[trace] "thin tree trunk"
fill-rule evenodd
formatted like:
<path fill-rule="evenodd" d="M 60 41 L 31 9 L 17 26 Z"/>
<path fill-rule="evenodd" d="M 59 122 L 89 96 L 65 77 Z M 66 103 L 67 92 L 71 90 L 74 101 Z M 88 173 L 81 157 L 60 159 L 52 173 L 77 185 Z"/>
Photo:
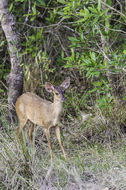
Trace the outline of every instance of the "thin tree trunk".
<path fill-rule="evenodd" d="M 9 113 L 9 117 L 11 120 L 11 122 L 14 121 L 15 115 L 15 103 L 18 97 L 22 94 L 23 86 L 23 68 L 21 65 L 21 50 L 20 39 L 19 34 L 17 34 L 15 26 L 16 26 L 15 17 L 9 12 L 9 8 L 8 1 L 6 0 L 0 0 L 0 19 L 2 28 L 5 34 L 6 39 L 8 43 L 10 57 L 11 65 L 11 71 L 9 75 L 7 76 L 8 92 L 8 97 Z"/>

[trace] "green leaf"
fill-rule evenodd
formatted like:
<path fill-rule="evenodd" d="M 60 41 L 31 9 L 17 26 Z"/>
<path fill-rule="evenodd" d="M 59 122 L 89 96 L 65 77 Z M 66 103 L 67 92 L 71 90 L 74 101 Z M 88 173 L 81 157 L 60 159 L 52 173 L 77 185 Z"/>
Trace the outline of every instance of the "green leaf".
<path fill-rule="evenodd" d="M 100 13 L 101 7 L 101 0 L 98 0 L 98 10 Z"/>
<path fill-rule="evenodd" d="M 106 9 L 105 10 L 101 12 L 100 16 L 101 16 L 105 15 L 106 18 L 106 12 L 107 14 L 109 10 L 109 8 L 108 8 Z"/>
<path fill-rule="evenodd" d="M 81 27 L 79 27 L 80 37 L 81 41 L 85 40 L 84 39 L 84 36 L 83 31 Z"/>
<path fill-rule="evenodd" d="M 1 89 L 0 88 L 0 93 L 3 93 L 5 91 Z"/>
<path fill-rule="evenodd" d="M 61 50 L 61 56 L 63 60 L 64 58 L 64 52 L 65 51 Z"/>
<path fill-rule="evenodd" d="M 78 20 L 79 23 L 82 23 L 88 19 L 86 16 L 85 18 L 81 19 Z"/>
<path fill-rule="evenodd" d="M 100 72 L 98 71 L 93 73 L 95 74 L 94 75 L 95 77 L 99 77 L 100 76 Z"/>
<path fill-rule="evenodd" d="M 92 60 L 95 61 L 96 61 L 96 58 L 95 53 L 90 51 L 89 53 Z"/>
<path fill-rule="evenodd" d="M 93 88 L 93 89 L 88 91 L 89 94 L 97 91 L 98 89 L 97 88 Z"/>
<path fill-rule="evenodd" d="M 36 3 L 34 3 L 34 5 L 32 7 L 33 14 L 36 15 L 36 11 L 37 13 L 36 8 Z"/>
<path fill-rule="evenodd" d="M 92 13 L 97 14 L 98 12 L 98 10 L 97 9 L 93 7 L 90 7 L 88 8 Z"/>
<path fill-rule="evenodd" d="M 46 6 L 45 2 L 42 0 L 37 0 L 36 3 L 38 5 L 42 6 Z"/>
<path fill-rule="evenodd" d="M 126 100 L 126 96 L 123 96 L 123 100 Z"/>
<path fill-rule="evenodd" d="M 65 1 L 63 0 L 58 0 L 56 1 L 62 4 L 65 4 Z"/>
<path fill-rule="evenodd" d="M 99 87 L 101 87 L 103 83 L 100 81 L 96 81 L 98 82 L 93 82 L 93 85 Z"/>
<path fill-rule="evenodd" d="M 15 2 L 24 2 L 26 0 L 15 0 Z"/>
<path fill-rule="evenodd" d="M 80 41 L 76 38 L 72 37 L 68 37 L 69 40 L 72 41 L 78 42 Z"/>
<path fill-rule="evenodd" d="M 1 47 L 5 44 L 5 40 L 2 40 L 0 43 L 0 47 Z"/>
<path fill-rule="evenodd" d="M 124 49 L 123 54 L 126 54 L 126 50 L 125 51 Z"/>
<path fill-rule="evenodd" d="M 9 8 L 9 12 L 11 12 L 13 7 L 13 3 L 11 3 Z"/>
<path fill-rule="evenodd" d="M 112 0 L 107 0 L 106 3 L 111 6 L 112 6 Z"/>
<path fill-rule="evenodd" d="M 89 15 L 89 11 L 85 6 L 84 9 L 85 16 L 88 16 Z"/>

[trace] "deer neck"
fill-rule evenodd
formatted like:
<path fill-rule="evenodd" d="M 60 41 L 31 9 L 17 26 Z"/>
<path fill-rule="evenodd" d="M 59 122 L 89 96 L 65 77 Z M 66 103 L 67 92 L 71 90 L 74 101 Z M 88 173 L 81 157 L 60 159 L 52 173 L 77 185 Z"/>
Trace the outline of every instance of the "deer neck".
<path fill-rule="evenodd" d="M 57 125 L 59 123 L 62 110 L 62 102 L 57 100 L 54 98 L 54 102 L 52 104 L 52 122 L 53 126 Z"/>
<path fill-rule="evenodd" d="M 60 118 L 62 110 L 62 102 L 54 100 L 54 101 L 51 106 L 51 111 L 50 109 L 51 113 L 51 118 L 53 119 L 51 119 L 53 127 L 54 126 L 55 126 L 60 122 Z"/>
<path fill-rule="evenodd" d="M 61 114 L 62 108 L 62 102 L 54 99 L 54 102 L 52 104 L 53 109 L 53 113 L 58 116 Z"/>

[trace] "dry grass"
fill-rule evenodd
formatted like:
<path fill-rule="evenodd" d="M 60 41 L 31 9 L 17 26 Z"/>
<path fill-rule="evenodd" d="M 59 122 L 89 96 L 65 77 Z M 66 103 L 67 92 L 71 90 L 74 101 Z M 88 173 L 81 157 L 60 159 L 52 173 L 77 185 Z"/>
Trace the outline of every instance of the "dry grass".
<path fill-rule="evenodd" d="M 109 121 L 105 118 L 99 119 L 95 117 L 91 117 L 86 121 L 80 123 L 76 120 L 72 120 L 71 122 L 65 123 L 65 127 L 61 129 L 63 143 L 66 151 L 68 159 L 66 163 L 52 128 L 51 139 L 53 146 L 54 163 L 51 165 L 48 145 L 43 131 L 40 127 L 36 128 L 34 137 L 35 147 L 32 149 L 27 141 L 26 132 L 24 131 L 23 135 L 24 145 L 20 142 L 17 136 L 17 128 L 14 126 L 9 126 L 3 114 L 1 118 L 3 125 L 0 129 L 0 190 L 12 189 L 15 190 L 64 190 L 104 190 L 105 188 L 108 190 L 126 190 L 126 138 L 124 133 L 123 135 L 119 129 L 119 123 Z M 97 113 L 100 118 L 100 114 L 97 111 Z M 123 117 L 125 119 L 124 114 Z"/>
<path fill-rule="evenodd" d="M 68 156 L 68 161 L 66 162 L 64 161 L 62 153 L 56 140 L 54 135 L 52 134 L 53 147 L 54 151 L 54 163 L 55 164 L 51 165 L 50 160 L 48 146 L 46 142 L 42 142 L 41 135 L 42 137 L 42 130 L 38 129 L 35 133 L 36 133 L 36 145 L 34 149 L 29 146 L 22 145 L 18 139 L 16 134 L 13 129 L 14 127 L 12 125 L 9 133 L 4 130 L 1 130 L 0 137 L 0 189 L 12 189 L 16 190 L 20 189 L 51 190 L 79 190 L 83 189 L 88 190 L 101 190 L 108 186 L 110 189 L 125 190 L 126 188 L 126 173 L 125 169 L 126 149 L 126 141 L 124 136 L 112 143 L 101 144 L 97 142 L 92 144 L 83 139 L 83 142 L 80 143 L 68 141 L 71 139 L 71 134 L 68 134 L 68 130 L 64 130 L 64 136 L 65 140 L 64 143 Z M 26 140 L 24 132 L 24 141 Z M 82 141 L 82 136 L 80 136 L 80 137 Z"/>

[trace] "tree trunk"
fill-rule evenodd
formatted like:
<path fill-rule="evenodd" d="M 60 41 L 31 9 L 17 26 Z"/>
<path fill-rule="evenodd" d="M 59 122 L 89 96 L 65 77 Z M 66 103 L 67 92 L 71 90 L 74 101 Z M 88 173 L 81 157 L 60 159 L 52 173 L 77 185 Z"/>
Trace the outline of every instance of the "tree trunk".
<path fill-rule="evenodd" d="M 23 68 L 21 65 L 21 50 L 20 39 L 19 34 L 17 34 L 15 26 L 16 26 L 15 17 L 9 12 L 9 8 L 8 1 L 6 0 L 0 0 L 0 19 L 2 28 L 5 34 L 6 39 L 8 43 L 10 57 L 11 65 L 11 71 L 9 75 L 7 76 L 8 92 L 8 99 L 9 113 L 9 117 L 11 121 L 11 122 L 15 120 L 15 103 L 18 97 L 22 94 L 23 88 Z"/>

